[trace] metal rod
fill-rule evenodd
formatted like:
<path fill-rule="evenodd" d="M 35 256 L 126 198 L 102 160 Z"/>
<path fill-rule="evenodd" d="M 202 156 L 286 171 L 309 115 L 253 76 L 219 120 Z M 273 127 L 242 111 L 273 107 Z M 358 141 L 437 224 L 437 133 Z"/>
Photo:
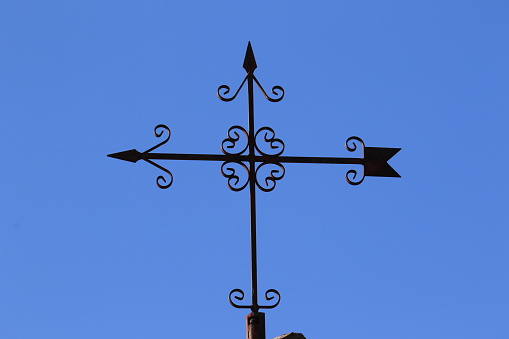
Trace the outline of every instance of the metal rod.
<path fill-rule="evenodd" d="M 250 243 L 251 253 L 251 277 L 252 299 L 251 303 L 252 307 L 252 312 L 257 315 L 258 311 L 257 266 L 257 248 L 256 225 L 256 182 L 255 147 L 255 136 L 254 113 L 253 81 L 253 70 L 247 70 L 248 97 L 248 136 L 249 160 L 249 170 L 250 208 Z"/>
<path fill-rule="evenodd" d="M 216 154 L 189 154 L 167 153 L 144 153 L 138 152 L 137 160 L 147 159 L 158 160 L 185 160 L 208 161 L 215 161 L 226 162 L 224 161 L 236 162 L 240 161 L 244 162 L 248 162 L 252 161 L 262 163 L 273 163 L 277 162 L 282 163 L 302 163 L 325 164 L 363 164 L 363 158 L 346 158 L 324 157 L 283 156 L 256 155 Z M 114 157 L 115 154 L 111 154 L 110 157 Z"/>

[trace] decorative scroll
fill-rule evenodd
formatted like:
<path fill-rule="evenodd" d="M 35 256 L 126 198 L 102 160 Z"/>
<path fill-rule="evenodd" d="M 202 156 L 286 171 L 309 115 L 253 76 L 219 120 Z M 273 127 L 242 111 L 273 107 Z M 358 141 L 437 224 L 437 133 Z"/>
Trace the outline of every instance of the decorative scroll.
<path fill-rule="evenodd" d="M 229 301 L 232 306 L 238 308 L 252 308 L 252 305 L 239 305 L 235 303 L 232 299 L 232 295 L 235 299 L 239 300 L 243 300 L 244 298 L 244 292 L 240 289 L 235 289 L 231 291 L 229 295 Z M 240 295 L 233 295 L 237 293 Z"/>
<path fill-rule="evenodd" d="M 149 149 L 142 153 L 148 153 L 161 146 L 168 142 L 170 138 L 171 134 L 170 128 L 163 124 L 158 124 L 154 129 L 154 135 L 158 138 L 160 138 L 166 132 L 168 133 L 167 138 L 155 146 Z"/>
<path fill-rule="evenodd" d="M 168 177 L 168 179 L 161 175 L 157 177 L 156 182 L 157 186 L 162 189 L 166 189 L 170 187 L 172 185 L 173 181 L 173 176 L 171 172 L 165 168 L 158 164 L 152 161 L 147 159 L 142 159 L 167 173 Z"/>
<path fill-rule="evenodd" d="M 364 159 L 364 155 L 365 145 L 362 139 L 358 137 L 354 136 L 350 137 L 346 140 L 345 146 L 348 151 L 353 152 L 357 150 L 357 142 L 361 144 L 362 150 L 362 156 Z M 363 173 L 361 178 L 359 180 L 355 180 L 358 174 L 357 170 L 353 169 L 350 170 L 346 172 L 346 180 L 349 184 L 354 185 L 358 185 L 362 183 L 365 178 L 365 174 Z"/>
<path fill-rule="evenodd" d="M 162 166 L 148 159 L 144 158 L 143 160 L 160 169 L 168 174 L 168 179 L 161 175 L 157 177 L 156 182 L 157 186 L 162 189 L 167 189 L 172 185 L 173 181 L 173 176 L 171 172 Z M 155 146 L 142 153 L 144 154 L 149 153 L 154 150 L 168 142 L 170 138 L 171 134 L 170 128 L 163 124 L 158 124 L 154 129 L 154 133 L 157 138 L 162 137 L 167 132 L 167 137 L 161 142 Z"/>
<path fill-rule="evenodd" d="M 284 167 L 281 163 L 275 162 L 277 163 L 262 163 L 258 165 L 255 171 L 256 180 L 256 184 L 259 189 L 265 192 L 269 192 L 273 190 L 276 185 L 276 181 L 280 180 L 284 177 L 285 171 Z M 275 169 L 270 170 L 268 175 L 264 179 L 261 183 L 259 179 L 259 174 L 261 174 L 260 169 L 266 166 L 272 166 L 270 165 L 277 166 Z"/>
<path fill-rule="evenodd" d="M 265 98 L 271 102 L 278 102 L 282 100 L 284 96 L 284 89 L 280 86 L 276 86 L 272 87 L 272 93 L 277 96 L 281 96 L 279 97 L 273 98 L 269 97 L 255 76 L 253 74 L 253 78 L 256 83 L 263 94 L 264 94 Z"/>
<path fill-rule="evenodd" d="M 254 80 L 263 94 L 266 99 L 272 102 L 277 102 L 281 101 L 284 97 L 284 88 L 277 85 L 272 87 L 271 91 L 276 97 L 274 98 L 270 97 L 266 92 L 260 83 L 254 75 L 252 75 Z M 223 101 L 227 102 L 231 101 L 235 99 L 245 83 L 249 76 L 246 76 L 241 84 L 235 93 L 232 97 L 225 97 L 230 91 L 230 87 L 226 85 L 222 85 L 218 87 L 217 94 L 218 98 Z M 221 95 L 221 90 L 224 90 L 222 94 Z"/>
<path fill-rule="evenodd" d="M 277 290 L 273 289 L 270 289 L 265 292 L 265 298 L 268 302 L 276 297 L 278 297 L 277 298 L 276 302 L 272 305 L 268 305 L 266 306 L 260 305 L 259 308 L 262 309 L 268 309 L 275 308 L 280 302 L 281 298 L 280 294 Z M 271 296 L 270 293 L 275 294 L 275 296 Z"/>
<path fill-rule="evenodd" d="M 244 163 L 240 162 L 224 162 L 221 167 L 221 171 L 222 175 L 228 179 L 228 187 L 233 191 L 240 191 L 244 189 L 248 185 L 249 181 L 249 169 Z M 239 166 L 243 168 L 247 173 L 245 178 L 242 178 L 237 174 L 237 170 Z"/>
<path fill-rule="evenodd" d="M 247 150 L 248 146 L 248 134 L 246 130 L 240 126 L 237 125 L 230 127 L 227 133 L 229 137 L 222 141 L 221 148 L 223 154 L 238 155 L 242 154 Z M 243 133 L 245 138 L 240 144 L 240 148 L 238 143 L 240 139 L 240 134 Z M 228 149 L 232 149 L 232 151 L 226 150 Z M 242 149 L 243 143 L 245 145 Z"/>
<path fill-rule="evenodd" d="M 277 156 L 281 155 L 284 151 L 285 146 L 283 141 L 281 139 L 275 138 L 275 133 L 273 129 L 269 127 L 262 127 L 256 132 L 255 137 L 255 147 L 258 152 L 263 155 L 272 156 L 270 155 Z M 263 137 L 263 141 L 269 145 L 271 150 L 275 151 L 270 153 L 262 151 L 258 145 L 258 137 L 261 132 L 265 132 Z"/>
<path fill-rule="evenodd" d="M 274 308 L 280 304 L 281 298 L 280 293 L 274 289 L 270 289 L 265 292 L 265 300 L 269 301 L 277 298 L 274 304 L 270 305 L 240 305 L 235 302 L 232 297 L 240 301 L 244 299 L 245 293 L 240 289 L 233 289 L 229 294 L 229 301 L 232 306 L 236 308 L 251 308 L 253 311 L 259 309 L 269 309 Z"/>
<path fill-rule="evenodd" d="M 223 101 L 228 102 L 234 100 L 240 91 L 244 84 L 248 78 L 248 76 L 246 76 L 241 84 L 233 96 L 229 98 L 223 96 L 230 92 L 230 87 L 226 85 L 222 85 L 218 88 L 217 93 L 218 98 Z M 224 90 L 223 94 L 220 93 L 221 90 Z"/>

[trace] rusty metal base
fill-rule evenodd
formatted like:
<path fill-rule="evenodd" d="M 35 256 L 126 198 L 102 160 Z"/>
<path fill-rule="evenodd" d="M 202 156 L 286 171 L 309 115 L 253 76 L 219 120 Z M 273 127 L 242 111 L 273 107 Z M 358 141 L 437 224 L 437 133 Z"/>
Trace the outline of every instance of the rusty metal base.
<path fill-rule="evenodd" d="M 265 313 L 259 312 L 255 314 L 251 313 L 246 316 L 246 339 L 266 339 L 265 326 Z"/>

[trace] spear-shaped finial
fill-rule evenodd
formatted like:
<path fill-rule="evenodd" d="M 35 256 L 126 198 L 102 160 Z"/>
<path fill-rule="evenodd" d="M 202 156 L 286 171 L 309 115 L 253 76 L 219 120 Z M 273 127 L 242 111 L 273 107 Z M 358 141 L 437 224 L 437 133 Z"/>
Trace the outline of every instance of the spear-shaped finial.
<path fill-rule="evenodd" d="M 141 153 L 134 149 L 131 150 L 109 154 L 106 156 L 122 160 L 127 161 L 135 163 L 139 160 L 141 159 Z"/>
<path fill-rule="evenodd" d="M 248 44 L 246 52 L 244 61 L 243 66 L 247 73 L 252 73 L 257 67 L 256 61 L 254 55 L 251 44 L 249 41 Z"/>

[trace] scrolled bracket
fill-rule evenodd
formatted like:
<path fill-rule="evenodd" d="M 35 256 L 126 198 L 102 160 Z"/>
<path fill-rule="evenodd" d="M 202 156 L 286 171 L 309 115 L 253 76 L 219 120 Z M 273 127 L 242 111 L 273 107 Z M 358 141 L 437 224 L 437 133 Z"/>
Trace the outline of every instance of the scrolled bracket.
<path fill-rule="evenodd" d="M 224 96 L 230 92 L 230 87 L 226 85 L 222 85 L 218 87 L 217 94 L 218 98 L 223 101 L 228 102 L 234 100 L 240 91 L 246 81 L 248 77 L 246 76 L 241 84 L 238 88 L 234 95 L 232 97 L 228 98 Z M 219 93 L 222 91 L 220 90 L 224 90 L 223 94 Z"/>
<path fill-rule="evenodd" d="M 228 137 L 223 140 L 221 145 L 221 149 L 224 154 L 235 155 L 239 155 L 243 153 L 247 150 L 248 146 L 248 132 L 242 127 L 237 125 L 233 125 L 235 126 L 230 127 L 227 133 Z M 238 144 L 237 143 L 240 139 L 240 135 L 239 131 L 245 135 L 245 146 L 239 151 L 230 151 L 226 149 L 235 149 Z"/>
<path fill-rule="evenodd" d="M 248 185 L 249 181 L 249 170 L 245 164 L 241 162 L 224 162 L 221 166 L 221 171 L 222 175 L 228 179 L 228 187 L 233 191 L 237 192 L 242 190 Z M 241 181 L 241 177 L 236 173 L 236 169 L 233 165 L 240 165 L 247 173 L 246 178 Z"/>
<path fill-rule="evenodd" d="M 360 179 L 359 180 L 355 180 L 357 176 L 358 172 L 356 170 L 352 169 L 346 172 L 346 181 L 351 185 L 359 185 L 364 181 L 365 177 L 364 173 Z"/>
<path fill-rule="evenodd" d="M 281 298 L 280 294 L 277 290 L 273 289 L 270 289 L 265 292 L 265 299 L 268 301 L 273 300 L 276 296 L 277 298 L 276 302 L 272 305 L 259 305 L 258 307 L 261 309 L 269 309 L 274 308 L 280 304 Z M 274 294 L 275 295 L 270 295 L 270 294 Z"/>
<path fill-rule="evenodd" d="M 275 138 L 275 133 L 273 129 L 269 127 L 262 127 L 256 132 L 255 137 L 255 147 L 258 152 L 263 155 L 270 156 L 277 156 L 281 155 L 284 151 L 285 147 L 284 143 L 281 139 Z M 263 151 L 259 148 L 257 140 L 258 140 L 258 135 L 262 132 L 266 132 L 263 138 L 264 142 L 269 144 L 271 150 L 275 150 L 275 153 L 271 154 Z"/>
<path fill-rule="evenodd" d="M 236 308 L 249 308 L 256 312 L 259 309 L 270 309 L 274 308 L 279 305 L 281 300 L 281 296 L 279 292 L 274 289 L 270 289 L 266 291 L 264 296 L 266 301 L 270 301 L 277 297 L 275 302 L 271 305 L 259 305 L 255 304 L 249 305 L 241 305 L 236 303 L 233 298 L 241 301 L 245 298 L 245 293 L 240 289 L 233 289 L 229 294 L 229 301 L 232 306 Z"/>
<path fill-rule="evenodd" d="M 276 181 L 280 180 L 284 177 L 285 169 L 283 165 L 278 162 L 273 163 L 262 163 L 258 165 L 255 171 L 256 183 L 257 187 L 261 190 L 265 192 L 269 192 L 273 190 L 276 185 Z M 261 184 L 258 177 L 260 169 L 267 165 L 273 165 L 279 167 L 274 169 L 270 170 L 269 174 L 265 178 Z"/>
<path fill-rule="evenodd" d="M 232 297 L 240 301 L 244 299 L 245 294 L 244 293 L 241 289 L 233 289 L 229 294 L 229 301 L 232 306 L 236 308 L 251 308 L 254 306 L 250 305 L 240 305 L 235 303 L 232 299 Z M 233 295 L 237 293 L 238 295 Z"/>
<path fill-rule="evenodd" d="M 362 158 L 364 158 L 365 149 L 365 145 L 363 140 L 361 138 L 354 136 L 350 137 L 346 140 L 345 146 L 348 151 L 353 152 L 357 150 L 357 142 L 360 143 L 360 144 L 362 148 L 361 153 L 362 151 Z M 365 174 L 363 173 L 361 178 L 357 180 L 354 179 L 356 179 L 358 174 L 357 170 L 353 169 L 350 170 L 346 172 L 346 180 L 349 184 L 354 185 L 358 185 L 362 183 L 363 182 L 365 178 Z"/>
<path fill-rule="evenodd" d="M 272 98 L 267 95 L 267 94 L 262 86 L 254 75 L 253 74 L 253 78 L 257 85 L 264 95 L 266 99 L 270 101 L 271 102 L 277 102 L 281 101 L 284 97 L 284 91 L 283 87 L 279 86 L 273 86 L 271 92 L 275 95 L 280 97 Z"/>
<path fill-rule="evenodd" d="M 172 185 L 173 181 L 173 176 L 171 172 L 162 166 L 148 159 L 144 158 L 143 160 L 167 173 L 168 179 L 161 175 L 156 178 L 156 183 L 159 188 L 163 189 L 167 189 Z M 168 136 L 161 142 L 153 147 L 146 150 L 143 154 L 149 153 L 154 150 L 168 142 L 170 138 L 171 134 L 170 128 L 163 124 L 158 124 L 154 129 L 154 135 L 158 138 L 162 137 L 166 132 Z"/>
<path fill-rule="evenodd" d="M 168 134 L 166 138 L 161 142 L 155 146 L 143 152 L 144 153 L 148 153 L 154 150 L 168 142 L 170 138 L 171 134 L 170 128 L 163 124 L 158 124 L 154 129 L 154 135 L 158 138 L 162 137 L 165 133 L 165 132 Z"/>
<path fill-rule="evenodd" d="M 168 179 L 163 176 L 164 175 L 159 175 L 156 180 L 156 184 L 159 188 L 163 189 L 167 189 L 168 188 L 172 185 L 173 181 L 173 176 L 171 172 L 162 166 L 148 159 L 142 159 L 154 166 L 160 169 L 165 172 L 168 176 Z"/>

